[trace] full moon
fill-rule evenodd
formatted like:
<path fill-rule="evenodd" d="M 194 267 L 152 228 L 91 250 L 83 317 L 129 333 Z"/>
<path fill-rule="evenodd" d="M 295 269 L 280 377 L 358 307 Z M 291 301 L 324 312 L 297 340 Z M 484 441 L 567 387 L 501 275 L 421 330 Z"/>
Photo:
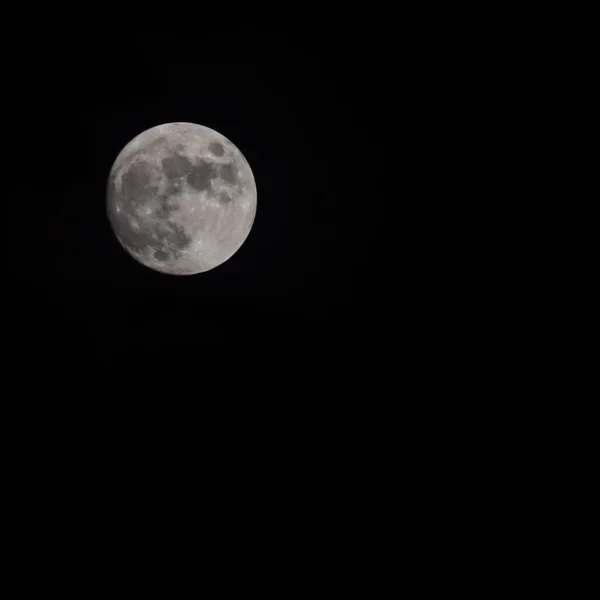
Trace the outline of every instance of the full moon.
<path fill-rule="evenodd" d="M 193 123 L 178 122 L 160 125 L 142 132 L 128 143 L 118 155 L 109 174 L 107 193 L 107 212 L 114 233 L 125 250 L 135 259 L 146 266 L 159 272 L 176 275 L 189 275 L 208 271 L 225 262 L 237 252 L 247 238 L 255 218 L 257 203 L 257 192 L 254 177 L 247 160 L 233 143 L 215 130 Z"/>

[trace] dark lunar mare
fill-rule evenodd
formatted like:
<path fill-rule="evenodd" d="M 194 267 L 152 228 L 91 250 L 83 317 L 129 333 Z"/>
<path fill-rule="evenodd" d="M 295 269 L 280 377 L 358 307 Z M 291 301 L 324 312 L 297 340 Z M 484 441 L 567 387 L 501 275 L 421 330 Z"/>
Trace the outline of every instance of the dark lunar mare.
<path fill-rule="evenodd" d="M 224 149 L 223 145 L 217 142 L 211 142 L 208 147 L 209 151 L 215 155 L 220 157 L 224 155 Z"/>
<path fill-rule="evenodd" d="M 183 251 L 191 244 L 192 240 L 181 226 L 173 223 L 166 223 L 162 226 L 156 227 L 144 227 L 143 221 L 139 230 L 133 229 L 129 221 L 129 217 L 122 213 L 118 215 L 111 211 L 109 217 L 115 232 L 123 244 L 130 250 L 137 252 L 141 252 L 148 247 L 161 251 L 163 258 L 155 257 L 160 260 L 166 260 L 170 258 L 177 258 L 181 256 Z"/>
<path fill-rule="evenodd" d="M 193 166 L 191 171 L 187 177 L 187 182 L 195 191 L 208 191 L 211 187 L 211 180 L 217 176 L 217 171 L 215 167 L 212 163 L 206 162 L 201 160 L 198 164 Z"/>
<path fill-rule="evenodd" d="M 187 235 L 183 227 L 174 223 L 169 223 L 167 229 L 159 228 L 157 229 L 156 234 L 159 241 L 167 243 L 174 247 L 175 251 L 185 250 L 189 246 L 193 239 Z"/>
<path fill-rule="evenodd" d="M 116 234 L 123 244 L 131 251 L 140 252 L 149 247 L 155 249 L 155 257 L 159 260 L 166 260 L 180 257 L 183 250 L 189 246 L 192 240 L 186 233 L 182 226 L 167 221 L 174 207 L 168 194 L 164 194 L 159 198 L 160 206 L 155 215 L 161 219 L 158 226 L 148 226 L 143 219 L 138 219 L 140 230 L 133 229 L 131 225 L 131 219 L 135 218 L 133 209 L 156 196 L 158 188 L 149 184 L 151 172 L 150 166 L 144 163 L 135 163 L 122 175 L 120 193 L 117 189 L 115 174 L 110 178 L 108 190 L 109 206 L 109 218 Z M 116 213 L 116 204 L 121 205 L 121 212 Z M 181 168 L 183 162 L 177 162 L 174 168 Z"/>
<path fill-rule="evenodd" d="M 168 179 L 172 180 L 186 175 L 191 171 L 192 165 L 188 158 L 179 154 L 174 154 L 173 156 L 169 156 L 163 159 L 161 163 L 164 172 Z"/>
<path fill-rule="evenodd" d="M 168 258 L 170 258 L 168 254 L 162 250 L 156 250 L 153 254 L 154 258 L 160 261 L 165 261 L 170 259 Z"/>
<path fill-rule="evenodd" d="M 180 192 L 181 190 L 181 183 L 178 179 L 174 181 L 170 181 L 167 186 L 166 191 L 167 196 L 171 196 L 176 194 Z"/>
<path fill-rule="evenodd" d="M 168 220 L 173 211 L 177 209 L 177 204 L 175 200 L 172 200 L 172 195 L 179 191 L 179 187 L 169 185 L 166 191 L 157 195 L 159 206 L 155 213 L 156 217 L 162 220 Z"/>
<path fill-rule="evenodd" d="M 156 244 L 156 240 L 152 235 L 152 231 L 143 229 L 135 230 L 131 227 L 129 220 L 130 218 L 126 213 L 122 212 L 117 215 L 112 209 L 109 213 L 110 221 L 117 236 L 126 247 L 133 251 L 139 252 L 149 245 Z"/>
<path fill-rule="evenodd" d="M 152 178 L 152 167 L 144 162 L 139 162 L 131 165 L 129 169 L 122 175 L 120 195 L 132 206 L 143 204 L 153 197 L 157 190 L 157 186 L 149 184 Z"/>
<path fill-rule="evenodd" d="M 236 171 L 232 163 L 227 163 L 229 164 L 220 165 L 219 173 L 222 179 L 226 182 L 230 184 L 235 184 L 237 179 L 236 176 Z"/>

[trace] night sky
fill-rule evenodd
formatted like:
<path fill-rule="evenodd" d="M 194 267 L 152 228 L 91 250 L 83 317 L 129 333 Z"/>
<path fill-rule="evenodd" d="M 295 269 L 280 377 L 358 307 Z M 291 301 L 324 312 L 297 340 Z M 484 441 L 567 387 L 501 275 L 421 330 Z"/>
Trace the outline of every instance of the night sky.
<path fill-rule="evenodd" d="M 273 26 L 280 34 L 248 29 L 244 34 L 160 6 L 156 15 L 149 6 L 141 7 L 159 26 L 148 32 L 141 23 L 119 35 L 95 25 L 93 10 L 64 18 L 65 35 L 31 9 L 20 32 L 11 16 L 0 39 L 2 120 L 1 309 L 3 474 L 8 528 L 16 530 L 9 555 L 27 571 L 18 584 L 31 583 L 31 564 L 47 564 L 52 576 L 32 579 L 80 585 L 70 572 L 82 574 L 83 585 L 106 580 L 88 573 L 91 565 L 108 566 L 142 539 L 154 551 L 168 525 L 185 566 L 204 549 L 231 574 L 229 550 L 255 577 L 287 588 L 331 572 L 332 587 L 365 578 L 369 592 L 390 563 L 389 538 L 407 519 L 428 544 L 428 528 L 446 534 L 444 522 L 474 486 L 486 492 L 480 473 L 514 472 L 494 457 L 505 448 L 494 427 L 513 434 L 505 419 L 527 423 L 505 403 L 503 388 L 532 361 L 518 356 L 522 333 L 512 333 L 510 307 L 491 305 L 497 295 L 512 293 L 488 262 L 484 244 L 473 245 L 470 234 L 489 238 L 506 199 L 489 204 L 499 179 L 479 180 L 478 165 L 490 161 L 487 146 L 472 143 L 467 131 L 471 117 L 481 137 L 505 107 L 487 110 L 487 90 L 479 85 L 488 63 L 468 70 L 469 89 L 455 74 L 483 53 L 461 30 L 472 28 L 472 17 L 457 27 L 436 8 L 420 22 L 386 14 L 369 30 L 361 7 L 360 22 L 350 27 L 342 14 L 319 35 L 303 26 L 292 36 L 298 6 L 285 23 L 281 9 Z M 249 237 L 231 259 L 207 273 L 179 277 L 158 273 L 136 262 L 119 244 L 106 217 L 106 187 L 110 168 L 124 146 L 147 128 L 180 120 L 211 127 L 231 140 L 249 161 L 257 186 L 257 214 Z M 451 38 L 461 38 L 467 57 L 455 60 Z M 521 312 L 521 287 L 507 301 Z M 216 545 L 205 534 L 213 527 L 219 531 Z M 89 541 L 102 560 L 90 562 Z M 494 398 L 498 384 L 503 399 L 500 411 Z M 106 7 L 103 12 L 114 22 L 122 18 Z M 511 151 L 496 164 L 510 167 Z M 47 31 L 27 31 L 35 20 Z M 306 9 L 309 19 L 320 22 L 321 16 Z M 485 440 L 501 449 L 487 453 Z"/>
<path fill-rule="evenodd" d="M 9 352 L 9 364 L 65 373 L 81 367 L 120 377 L 119 373 L 150 373 L 158 379 L 181 373 L 206 381 L 214 371 L 232 376 L 241 371 L 260 383 L 279 370 L 305 378 L 367 364 L 380 320 L 379 275 L 374 267 L 381 249 L 377 231 L 385 215 L 380 181 L 386 176 L 378 166 L 384 146 L 377 72 L 362 52 L 294 45 L 283 39 L 270 39 L 254 48 L 226 46 L 219 53 L 198 55 L 192 42 L 164 36 L 164 53 L 147 50 L 142 39 L 117 39 L 98 48 L 82 39 L 49 48 L 8 69 L 6 91 L 11 163 L 5 200 L 10 210 L 4 223 L 4 295 L 7 302 L 4 343 Z M 195 122 L 217 130 L 239 147 L 253 169 L 258 191 L 258 207 L 253 229 L 241 249 L 222 266 L 201 275 L 180 277 L 159 274 L 137 263 L 122 249 L 111 230 L 105 211 L 106 180 L 112 163 L 124 145 L 144 129 L 173 120 Z"/>

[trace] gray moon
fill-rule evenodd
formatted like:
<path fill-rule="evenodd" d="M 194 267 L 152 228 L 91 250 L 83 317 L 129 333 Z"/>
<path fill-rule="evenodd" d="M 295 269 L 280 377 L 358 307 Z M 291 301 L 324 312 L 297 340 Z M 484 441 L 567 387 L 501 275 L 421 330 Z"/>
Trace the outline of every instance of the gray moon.
<path fill-rule="evenodd" d="M 110 171 L 107 190 L 107 212 L 113 230 L 124 249 L 135 259 L 144 265 L 159 272 L 175 275 L 189 275 L 208 271 L 225 262 L 237 252 L 248 236 L 254 221 L 257 205 L 257 190 L 253 174 L 247 160 L 233 143 L 215 130 L 193 123 L 178 122 L 160 125 L 142 132 L 128 143 L 118 155 Z"/>

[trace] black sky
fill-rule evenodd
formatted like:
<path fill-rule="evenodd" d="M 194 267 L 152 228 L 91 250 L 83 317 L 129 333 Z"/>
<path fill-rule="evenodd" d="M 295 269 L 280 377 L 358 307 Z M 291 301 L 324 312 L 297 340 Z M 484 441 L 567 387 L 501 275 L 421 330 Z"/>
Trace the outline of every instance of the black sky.
<path fill-rule="evenodd" d="M 382 207 L 377 156 L 384 150 L 378 73 L 357 48 L 318 48 L 269 38 L 251 49 L 225 44 L 212 55 L 210 40 L 185 41 L 163 34 L 163 51 L 158 54 L 140 38 L 121 38 L 98 45 L 80 40 L 51 44 L 10 69 L 6 94 L 10 168 L 5 196 L 9 209 L 4 228 L 6 258 L 4 265 L 5 296 L 9 306 L 5 340 L 17 362 L 120 365 L 124 362 L 167 371 L 182 361 L 194 365 L 243 362 L 261 369 L 268 361 L 291 364 L 334 361 L 366 351 L 361 340 L 372 340 L 378 304 L 378 275 L 373 268 Z M 110 166 L 123 146 L 142 130 L 172 120 L 196 122 L 221 132 L 239 147 L 253 168 L 258 190 L 258 209 L 252 233 L 238 253 L 221 267 L 196 277 L 173 277 L 154 272 L 133 261 L 118 244 L 105 215 L 105 185 Z"/>

